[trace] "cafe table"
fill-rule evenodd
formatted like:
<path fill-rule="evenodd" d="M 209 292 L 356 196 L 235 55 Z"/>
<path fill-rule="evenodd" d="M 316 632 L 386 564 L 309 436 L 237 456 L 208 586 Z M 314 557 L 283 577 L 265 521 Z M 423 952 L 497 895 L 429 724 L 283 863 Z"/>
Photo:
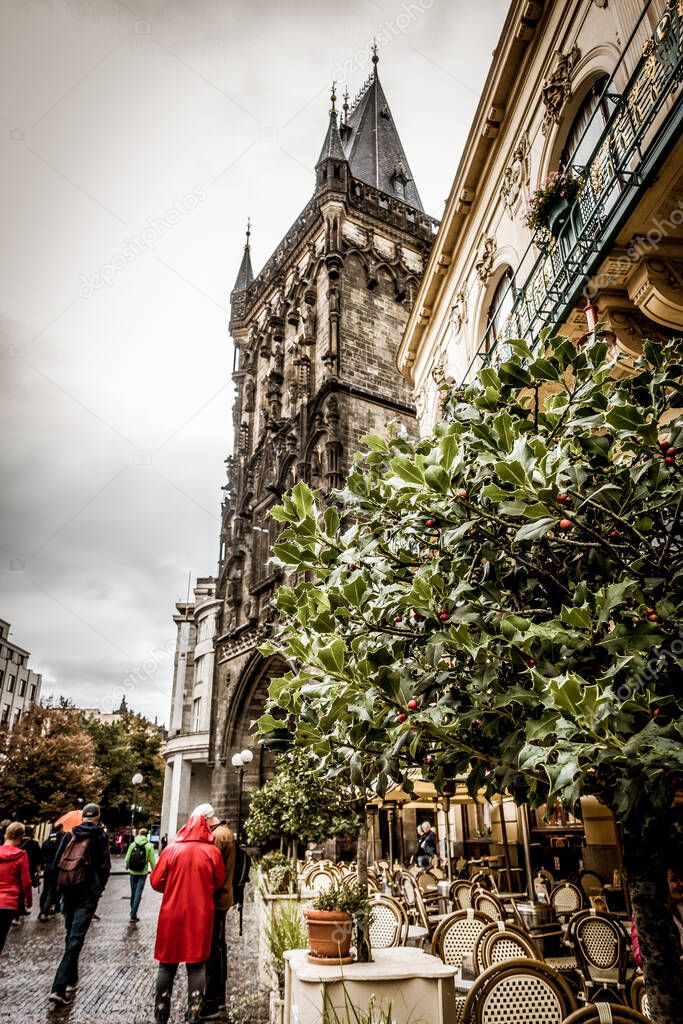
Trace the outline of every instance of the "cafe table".
<path fill-rule="evenodd" d="M 372 999 L 377 1010 L 386 1011 L 391 1007 L 391 1020 L 397 1024 L 415 1024 L 418 1020 L 432 1024 L 452 1024 L 456 1017 L 455 980 L 458 969 L 419 949 L 406 947 L 394 947 L 373 950 L 373 962 L 328 966 L 310 962 L 306 950 L 294 950 L 285 952 L 285 993 L 284 1024 L 320 1024 L 324 1020 L 348 1024 L 353 1024 L 354 1017 L 345 1010 L 346 1005 L 366 1012 Z"/>

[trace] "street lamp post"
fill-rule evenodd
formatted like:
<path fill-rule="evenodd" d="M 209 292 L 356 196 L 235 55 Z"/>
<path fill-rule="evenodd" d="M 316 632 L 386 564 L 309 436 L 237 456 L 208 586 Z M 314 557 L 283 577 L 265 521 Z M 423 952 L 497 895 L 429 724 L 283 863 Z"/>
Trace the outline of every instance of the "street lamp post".
<path fill-rule="evenodd" d="M 236 831 L 237 844 L 241 841 L 242 813 L 242 804 L 243 782 L 245 766 L 249 764 L 253 761 L 253 751 L 246 749 L 233 755 L 231 761 L 233 767 L 237 770 L 239 779 L 238 792 L 237 826 Z"/>
<path fill-rule="evenodd" d="M 133 786 L 133 801 L 131 807 L 131 830 L 134 834 L 135 826 L 135 818 L 137 798 L 137 788 L 143 781 L 143 777 L 141 773 L 137 772 L 133 776 L 131 781 Z"/>

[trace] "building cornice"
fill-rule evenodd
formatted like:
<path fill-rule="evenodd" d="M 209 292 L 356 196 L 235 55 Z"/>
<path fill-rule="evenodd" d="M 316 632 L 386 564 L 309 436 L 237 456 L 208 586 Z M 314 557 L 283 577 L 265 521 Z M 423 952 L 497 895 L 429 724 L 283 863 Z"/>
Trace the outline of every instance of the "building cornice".
<path fill-rule="evenodd" d="M 411 381 L 412 369 L 424 331 L 438 302 L 460 236 L 467 224 L 467 219 L 477 195 L 477 183 L 484 180 L 484 169 L 494 148 L 506 113 L 513 105 L 512 98 L 520 84 L 520 70 L 525 62 L 544 13 L 550 5 L 543 0 L 514 0 L 509 10 L 462 154 L 449 195 L 444 213 L 417 296 L 397 352 L 398 370 Z"/>

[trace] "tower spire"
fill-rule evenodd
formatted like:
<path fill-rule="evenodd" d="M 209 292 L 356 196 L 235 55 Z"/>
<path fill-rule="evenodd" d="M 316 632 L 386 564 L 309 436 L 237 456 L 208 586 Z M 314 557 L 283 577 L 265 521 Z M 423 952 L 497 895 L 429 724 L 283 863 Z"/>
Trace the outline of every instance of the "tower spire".
<path fill-rule="evenodd" d="M 337 120 L 336 103 L 336 83 L 333 81 L 330 99 L 331 103 L 328 128 L 320 155 L 316 164 L 316 168 L 319 168 L 325 161 L 330 160 L 346 162 L 346 157 L 343 148 Z"/>
<path fill-rule="evenodd" d="M 376 38 L 373 38 L 372 51 L 373 57 L 372 55 L 373 71 L 375 78 L 378 73 L 377 67 L 379 62 L 378 48 Z"/>
<path fill-rule="evenodd" d="M 251 234 L 251 222 L 249 217 L 247 223 L 243 256 L 235 283 L 233 289 L 233 293 L 246 291 L 253 281 L 254 277 L 251 260 L 250 240 Z"/>

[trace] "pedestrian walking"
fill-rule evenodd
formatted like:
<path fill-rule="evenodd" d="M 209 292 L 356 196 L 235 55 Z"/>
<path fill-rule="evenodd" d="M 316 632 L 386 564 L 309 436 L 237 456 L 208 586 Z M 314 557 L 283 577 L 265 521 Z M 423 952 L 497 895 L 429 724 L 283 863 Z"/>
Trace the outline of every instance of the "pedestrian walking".
<path fill-rule="evenodd" d="M 130 919 L 133 924 L 139 922 L 138 911 L 147 877 L 154 867 L 156 860 L 153 846 L 148 838 L 148 830 L 144 828 L 139 830 L 137 835 L 128 848 L 125 859 L 125 865 L 129 873 L 131 890 L 130 905 Z"/>
<path fill-rule="evenodd" d="M 214 902 L 215 906 L 210 955 L 207 962 L 206 989 L 202 1019 L 207 1020 L 220 1019 L 226 1004 L 227 966 L 226 919 L 227 911 L 234 905 L 233 884 L 236 855 L 236 843 L 235 836 L 226 821 L 218 819 L 212 806 L 207 804 L 196 808 L 195 813 L 204 813 L 214 838 L 215 844 L 221 855 L 225 868 L 225 877 L 222 887 L 216 891 Z"/>
<path fill-rule="evenodd" d="M 91 922 L 96 915 L 97 905 L 107 883 L 111 868 L 108 839 L 100 823 L 100 807 L 90 802 L 83 807 L 82 822 L 66 834 L 55 864 L 59 890 L 62 896 L 62 905 L 66 933 L 64 954 L 57 970 L 49 999 L 56 1006 L 66 1006 L 78 985 L 78 966 L 80 953 Z"/>
<path fill-rule="evenodd" d="M 42 868 L 43 874 L 40 904 L 39 921 L 47 921 L 50 916 L 54 916 L 59 902 L 55 864 L 64 837 L 63 824 L 56 824 L 42 845 L 41 850 Z"/>
<path fill-rule="evenodd" d="M 158 920 L 154 957 L 159 962 L 155 1001 L 154 1024 L 167 1024 L 170 1016 L 172 990 L 179 964 L 186 964 L 188 979 L 188 1008 L 186 1020 L 192 1024 L 197 1024 L 201 1019 L 206 983 L 206 962 L 210 954 L 214 912 L 214 899 L 225 878 L 225 866 L 204 815 L 193 813 L 178 834 L 174 842 L 163 850 L 150 877 L 151 887 L 164 894 Z"/>
<path fill-rule="evenodd" d="M 24 824 L 17 822 L 6 825 L 3 845 L 0 848 L 0 952 L 2 952 L 13 921 L 25 906 L 30 908 L 32 904 L 32 889 L 28 855 L 21 847 L 25 832 Z"/>
<path fill-rule="evenodd" d="M 21 847 L 27 854 L 31 879 L 32 888 L 37 889 L 40 885 L 42 860 L 41 848 L 40 845 L 36 840 L 33 826 L 25 825 L 24 837 L 21 843 Z M 22 913 L 26 915 L 30 914 L 30 908 L 24 905 Z"/>
<path fill-rule="evenodd" d="M 418 846 L 416 856 L 418 866 L 422 868 L 427 868 L 431 865 L 432 858 L 436 856 L 437 851 L 435 835 L 431 828 L 431 824 L 426 820 L 418 829 Z"/>

